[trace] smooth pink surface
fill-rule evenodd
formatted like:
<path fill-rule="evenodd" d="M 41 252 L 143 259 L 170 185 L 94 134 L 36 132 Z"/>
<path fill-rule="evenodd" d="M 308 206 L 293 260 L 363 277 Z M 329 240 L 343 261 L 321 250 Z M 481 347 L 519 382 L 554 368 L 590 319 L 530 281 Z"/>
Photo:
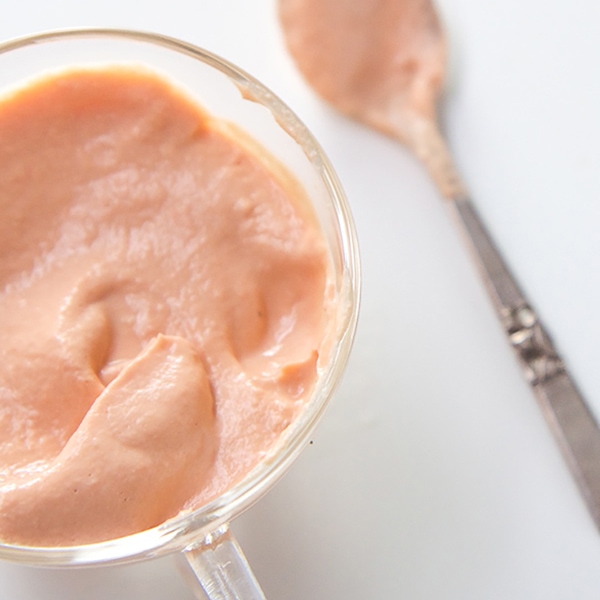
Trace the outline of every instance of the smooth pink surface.
<path fill-rule="evenodd" d="M 3 215 L 0 227 L 0 538 L 5 542 L 32 545 L 69 545 L 112 539 L 154 526 L 184 509 L 196 507 L 230 487 L 266 456 L 306 402 L 314 385 L 328 322 L 333 318 L 329 260 L 322 234 L 306 198 L 288 175 L 263 156 L 229 126 L 210 117 L 157 76 L 140 69 L 111 67 L 49 76 L 4 98 L 0 104 L 0 193 Z"/>
<path fill-rule="evenodd" d="M 413 123 L 435 121 L 436 102 L 444 76 L 446 46 L 438 18 L 429 0 L 351 0 L 278 0 L 279 15 L 288 48 L 300 70 L 310 84 L 323 98 L 348 115 L 382 131 L 409 142 L 414 138 Z"/>

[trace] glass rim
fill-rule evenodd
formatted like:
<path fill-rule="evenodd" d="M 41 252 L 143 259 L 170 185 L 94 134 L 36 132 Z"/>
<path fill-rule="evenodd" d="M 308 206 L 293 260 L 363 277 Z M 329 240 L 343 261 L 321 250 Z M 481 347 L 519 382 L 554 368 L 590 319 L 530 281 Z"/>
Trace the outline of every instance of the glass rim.
<path fill-rule="evenodd" d="M 0 544 L 0 559 L 35 566 L 82 566 L 96 564 L 123 563 L 161 555 L 201 544 L 205 537 L 247 509 L 280 478 L 305 446 L 311 433 L 322 416 L 346 366 L 353 342 L 358 320 L 361 280 L 357 234 L 347 199 L 335 171 L 320 145 L 303 122 L 276 94 L 254 77 L 228 60 L 200 47 L 166 35 L 138 30 L 105 28 L 74 28 L 45 31 L 0 42 L 0 55 L 29 46 L 53 42 L 96 38 L 113 39 L 149 44 L 191 57 L 218 70 L 237 85 L 253 92 L 253 98 L 273 114 L 281 128 L 297 142 L 318 174 L 335 212 L 341 259 L 342 293 L 349 307 L 340 326 L 329 363 L 317 383 L 317 387 L 303 412 L 284 434 L 285 441 L 272 457 L 259 463 L 249 474 L 223 494 L 196 509 L 183 512 L 155 527 L 120 538 L 95 543 L 72 546 L 41 547 Z"/>

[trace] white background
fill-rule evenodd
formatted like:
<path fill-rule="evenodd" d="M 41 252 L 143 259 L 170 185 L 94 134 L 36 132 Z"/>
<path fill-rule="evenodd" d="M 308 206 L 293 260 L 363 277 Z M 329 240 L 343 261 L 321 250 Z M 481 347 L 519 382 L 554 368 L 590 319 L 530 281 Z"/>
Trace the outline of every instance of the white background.
<path fill-rule="evenodd" d="M 234 524 L 234 529 L 269 599 L 320 600 L 412 599 L 425 600 L 597 600 L 600 596 L 600 539 L 507 344 L 447 212 L 419 165 L 396 143 L 336 115 L 312 95 L 285 52 L 272 0 L 169 0 L 105 0 L 101 2 L 22 0 L 4 7 L 0 21 L 0 39 L 61 27 L 104 26 L 137 28 L 172 35 L 212 50 L 251 72 L 279 94 L 311 128 L 328 153 L 344 185 L 355 216 L 361 244 L 364 276 L 362 315 L 354 351 L 345 379 L 308 449 L 276 488 Z M 591 0 L 506 0 L 494 3 L 477 0 L 438 0 L 452 45 L 450 76 L 441 115 L 450 143 L 479 211 L 545 322 L 596 413 L 600 415 L 599 345 L 600 271 L 600 4 Z M 140 565 L 71 571 L 49 571 L 0 563 L 0 599 L 191 599 L 171 557 Z"/>

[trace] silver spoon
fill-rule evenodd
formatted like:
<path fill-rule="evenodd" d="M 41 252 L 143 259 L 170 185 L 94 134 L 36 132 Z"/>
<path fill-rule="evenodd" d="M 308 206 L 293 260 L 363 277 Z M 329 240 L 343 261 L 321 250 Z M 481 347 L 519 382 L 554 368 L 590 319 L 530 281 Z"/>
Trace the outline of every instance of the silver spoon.
<path fill-rule="evenodd" d="M 289 50 L 306 79 L 323 98 L 342 112 L 395 138 L 409 147 L 427 169 L 440 192 L 453 212 L 472 251 L 499 318 L 516 353 L 525 377 L 535 394 L 587 504 L 596 525 L 600 530 L 600 429 L 538 318 L 506 266 L 470 201 L 439 128 L 436 109 L 443 82 L 446 58 L 446 40 L 431 0 L 279 0 L 279 15 Z"/>

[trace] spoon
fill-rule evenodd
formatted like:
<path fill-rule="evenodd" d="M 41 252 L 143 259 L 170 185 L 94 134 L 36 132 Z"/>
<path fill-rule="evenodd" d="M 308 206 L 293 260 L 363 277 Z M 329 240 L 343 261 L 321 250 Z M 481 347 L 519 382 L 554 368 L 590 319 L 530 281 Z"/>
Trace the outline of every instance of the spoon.
<path fill-rule="evenodd" d="M 438 16 L 430 0 L 278 0 L 279 15 L 288 48 L 304 77 L 324 99 L 343 113 L 398 140 L 409 148 L 427 169 L 433 181 L 453 212 L 475 259 L 498 316 L 515 351 L 525 377 L 534 392 L 584 498 L 596 526 L 600 529 L 600 430 L 592 414 L 567 371 L 549 336 L 505 264 L 470 201 L 438 125 L 437 106 L 443 85 L 446 57 L 446 41 Z"/>

